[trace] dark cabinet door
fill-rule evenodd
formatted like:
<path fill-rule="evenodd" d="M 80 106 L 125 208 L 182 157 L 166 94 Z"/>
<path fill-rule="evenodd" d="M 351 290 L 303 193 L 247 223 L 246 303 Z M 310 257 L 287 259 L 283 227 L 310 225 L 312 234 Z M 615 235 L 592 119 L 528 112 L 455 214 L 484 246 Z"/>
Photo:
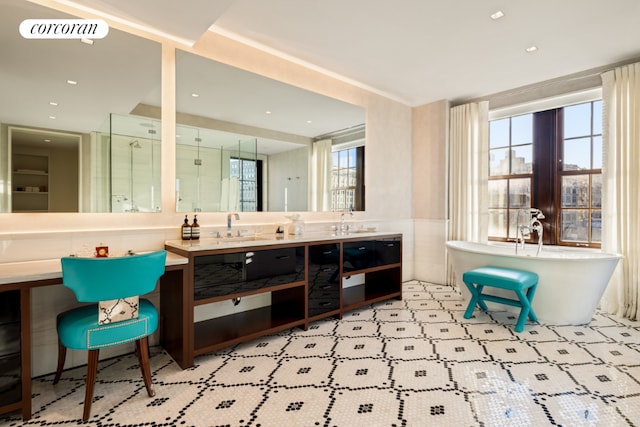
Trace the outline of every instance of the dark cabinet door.
<path fill-rule="evenodd" d="M 358 241 L 356 242 L 345 242 L 343 245 L 343 272 L 349 272 L 361 270 L 374 267 L 376 261 L 374 241 Z"/>
<path fill-rule="evenodd" d="M 375 241 L 376 266 L 381 266 L 400 263 L 401 261 L 401 238 L 389 238 L 387 239 L 380 239 Z"/>
<path fill-rule="evenodd" d="M 22 396 L 21 361 L 21 341 L 20 336 L 21 332 L 20 313 L 20 290 L 0 292 L 0 406 L 21 402 Z"/>
<path fill-rule="evenodd" d="M 309 246 L 308 281 L 308 316 L 311 317 L 317 316 L 340 308 L 340 273 L 339 266 L 340 250 L 338 242 L 331 244 L 322 244 Z"/>
<path fill-rule="evenodd" d="M 285 248 L 247 252 L 246 257 L 246 280 L 254 280 L 264 278 L 270 278 L 284 275 L 295 274 L 296 270 L 296 248 Z"/>
<path fill-rule="evenodd" d="M 206 255 L 194 257 L 194 299 L 200 300 L 242 293 L 258 291 L 265 287 L 304 280 L 304 246 L 287 248 L 269 249 L 226 254 Z"/>
<path fill-rule="evenodd" d="M 222 254 L 198 256 L 194 257 L 194 297 L 196 300 L 233 294 L 241 291 L 245 280 L 245 252 L 240 253 Z"/>

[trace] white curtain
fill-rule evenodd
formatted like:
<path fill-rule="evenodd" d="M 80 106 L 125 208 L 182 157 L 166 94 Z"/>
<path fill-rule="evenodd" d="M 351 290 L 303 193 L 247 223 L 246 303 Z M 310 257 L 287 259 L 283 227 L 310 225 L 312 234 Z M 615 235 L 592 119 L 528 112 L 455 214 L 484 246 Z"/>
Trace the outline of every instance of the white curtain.
<path fill-rule="evenodd" d="M 614 69 L 603 74 L 603 151 L 602 232 L 602 249 L 606 252 L 616 252 L 625 256 L 620 262 L 612 278 L 601 302 L 601 309 L 635 320 L 640 318 L 639 290 L 640 286 L 640 62 Z"/>
<path fill-rule="evenodd" d="M 449 146 L 448 201 L 449 222 L 447 234 L 447 240 L 461 240 L 479 242 L 486 242 L 488 235 L 488 102 L 484 102 L 467 104 L 451 108 L 450 113 Z M 448 260 L 448 284 L 454 284 L 453 270 Z"/>
<path fill-rule="evenodd" d="M 312 181 L 311 200 L 311 211 L 329 211 L 331 208 L 331 179 L 332 157 L 332 141 L 328 139 L 314 142 L 312 152 L 312 172 L 311 177 Z"/>

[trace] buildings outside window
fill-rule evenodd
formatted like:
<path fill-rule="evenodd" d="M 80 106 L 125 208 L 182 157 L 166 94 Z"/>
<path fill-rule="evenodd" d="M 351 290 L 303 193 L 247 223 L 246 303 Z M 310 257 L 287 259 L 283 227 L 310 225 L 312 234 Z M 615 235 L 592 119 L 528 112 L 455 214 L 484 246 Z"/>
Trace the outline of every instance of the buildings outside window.
<path fill-rule="evenodd" d="M 239 197 L 239 210 L 242 212 L 253 212 L 262 211 L 262 191 L 261 186 L 262 164 L 261 160 L 237 158 L 230 158 L 230 177 L 238 177 Z"/>
<path fill-rule="evenodd" d="M 337 211 L 364 210 L 364 147 L 360 146 L 333 151 L 332 156 L 331 181 L 331 211 Z"/>
<path fill-rule="evenodd" d="M 555 109 L 492 120 L 489 125 L 489 235 L 491 240 L 512 240 L 516 238 L 517 225 L 529 219 L 528 211 L 532 206 L 544 211 L 544 243 L 551 244 L 599 247 L 601 240 L 602 144 L 602 101 L 598 100 Z"/>

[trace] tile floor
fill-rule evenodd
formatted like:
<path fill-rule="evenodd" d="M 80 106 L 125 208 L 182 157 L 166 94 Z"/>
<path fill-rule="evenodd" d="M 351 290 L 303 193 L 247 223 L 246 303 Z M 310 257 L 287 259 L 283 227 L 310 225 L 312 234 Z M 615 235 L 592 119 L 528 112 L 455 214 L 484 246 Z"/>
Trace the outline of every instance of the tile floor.
<path fill-rule="evenodd" d="M 250 342 L 196 359 L 196 367 L 183 371 L 159 348 L 154 348 L 151 360 L 157 396 L 147 398 L 133 354 L 101 362 L 89 425 L 100 426 L 513 426 L 640 426 L 640 324 L 597 312 L 589 326 L 547 326 L 528 323 L 522 334 L 511 331 L 517 317 L 509 312 L 476 313 L 472 319 L 462 318 L 466 303 L 448 287 L 414 281 L 404 284 L 404 301 L 393 300 L 351 313 L 341 320 L 329 319 L 313 323 L 308 331 L 296 329 Z M 66 371 L 60 383 L 53 387 L 51 375 L 33 380 L 33 418 L 24 424 L 16 415 L 0 417 L 0 426 L 34 425 L 41 426 L 81 424 L 84 367 Z"/>

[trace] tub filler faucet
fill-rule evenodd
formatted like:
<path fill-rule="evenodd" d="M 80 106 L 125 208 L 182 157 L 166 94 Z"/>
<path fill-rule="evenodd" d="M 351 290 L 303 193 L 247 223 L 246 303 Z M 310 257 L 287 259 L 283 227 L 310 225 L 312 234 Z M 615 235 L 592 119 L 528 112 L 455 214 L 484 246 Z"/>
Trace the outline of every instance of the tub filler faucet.
<path fill-rule="evenodd" d="M 530 208 L 529 213 L 530 217 L 527 224 L 520 224 L 520 212 L 518 212 L 517 220 L 518 224 L 517 228 L 516 247 L 516 256 L 518 253 L 519 246 L 524 250 L 526 239 L 530 237 L 532 232 L 536 232 L 538 237 L 536 256 L 541 252 L 543 243 L 543 226 L 539 219 L 544 219 L 545 217 L 541 210 L 536 208 Z"/>

